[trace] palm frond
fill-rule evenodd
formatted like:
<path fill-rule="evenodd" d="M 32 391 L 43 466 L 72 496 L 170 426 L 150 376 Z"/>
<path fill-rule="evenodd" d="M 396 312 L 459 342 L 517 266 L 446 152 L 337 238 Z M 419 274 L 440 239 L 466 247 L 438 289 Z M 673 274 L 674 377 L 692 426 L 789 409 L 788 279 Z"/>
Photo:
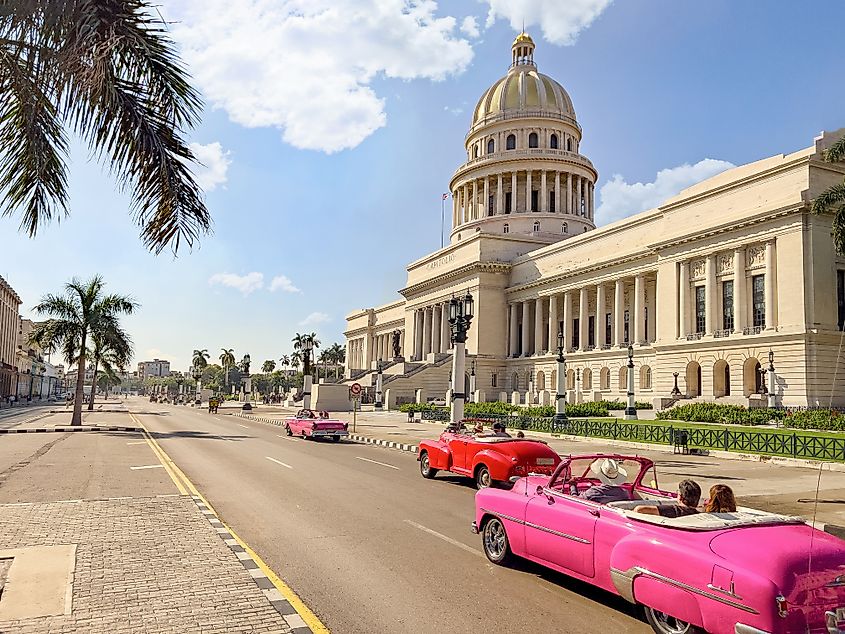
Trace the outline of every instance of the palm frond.
<path fill-rule="evenodd" d="M 845 202 L 845 183 L 831 186 L 823 192 L 813 201 L 812 208 L 813 212 L 819 214 L 824 213 L 831 210 L 838 205 Z"/>
<path fill-rule="evenodd" d="M 843 136 L 829 148 L 825 152 L 825 160 L 829 162 L 841 162 L 845 161 L 845 136 Z"/>
<path fill-rule="evenodd" d="M 843 203 L 836 211 L 833 218 L 832 227 L 832 235 L 834 244 L 837 254 L 841 255 L 845 255 L 845 200 Z"/>

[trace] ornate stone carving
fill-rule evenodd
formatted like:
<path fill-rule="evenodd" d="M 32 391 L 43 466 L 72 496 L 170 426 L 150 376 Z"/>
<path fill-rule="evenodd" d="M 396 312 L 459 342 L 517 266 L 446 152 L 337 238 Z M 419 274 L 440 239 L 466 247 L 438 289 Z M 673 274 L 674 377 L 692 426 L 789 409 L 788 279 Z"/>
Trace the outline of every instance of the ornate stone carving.
<path fill-rule="evenodd" d="M 747 248 L 747 264 L 748 268 L 756 268 L 765 266 L 765 245 L 756 245 Z"/>
<path fill-rule="evenodd" d="M 717 274 L 727 274 L 732 272 L 733 268 L 733 254 L 723 254 L 718 256 L 717 261 Z"/>
<path fill-rule="evenodd" d="M 705 277 L 706 267 L 706 260 L 702 259 L 701 260 L 693 261 L 690 266 L 690 277 L 693 279 L 697 279 Z"/>

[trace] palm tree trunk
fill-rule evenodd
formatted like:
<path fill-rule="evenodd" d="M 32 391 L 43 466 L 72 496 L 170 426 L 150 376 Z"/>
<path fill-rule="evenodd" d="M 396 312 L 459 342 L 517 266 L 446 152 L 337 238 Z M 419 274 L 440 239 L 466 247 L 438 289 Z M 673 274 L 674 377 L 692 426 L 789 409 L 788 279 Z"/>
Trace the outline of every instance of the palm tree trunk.
<path fill-rule="evenodd" d="M 95 358 L 94 365 L 94 373 L 92 381 L 91 389 L 91 393 L 87 409 L 92 412 L 94 408 L 94 400 L 96 391 L 97 383 L 97 374 L 98 370 L 99 360 Z"/>
<path fill-rule="evenodd" d="M 71 425 L 74 426 L 81 426 L 82 422 L 82 403 L 84 392 L 84 383 L 85 365 L 86 361 L 84 352 L 86 343 L 84 335 L 81 344 L 81 349 L 78 364 L 78 371 L 76 385 L 76 389 Z"/>

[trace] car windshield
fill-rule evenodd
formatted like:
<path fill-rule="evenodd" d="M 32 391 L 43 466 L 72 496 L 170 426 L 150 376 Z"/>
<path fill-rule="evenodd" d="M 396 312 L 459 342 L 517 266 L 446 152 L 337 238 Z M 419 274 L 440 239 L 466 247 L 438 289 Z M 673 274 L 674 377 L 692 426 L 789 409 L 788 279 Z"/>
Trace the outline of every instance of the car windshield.
<path fill-rule="evenodd" d="M 569 467 L 569 475 L 564 469 L 552 485 L 553 489 L 561 489 L 571 480 L 600 482 L 592 468 L 595 463 L 597 469 L 605 457 L 598 457 L 596 458 L 572 458 Z M 625 471 L 625 479 L 620 481 L 620 485 L 632 485 L 638 480 L 643 469 L 643 465 L 638 460 L 630 459 L 616 459 L 617 464 L 621 471 Z M 656 472 L 652 464 L 642 475 L 641 486 L 654 489 L 658 488 Z"/>

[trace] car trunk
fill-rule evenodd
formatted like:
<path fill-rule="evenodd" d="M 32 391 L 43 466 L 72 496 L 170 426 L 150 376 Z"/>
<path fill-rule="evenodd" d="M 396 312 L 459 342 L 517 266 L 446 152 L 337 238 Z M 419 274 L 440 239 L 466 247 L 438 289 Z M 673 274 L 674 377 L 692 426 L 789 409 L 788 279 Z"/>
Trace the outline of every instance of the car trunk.
<path fill-rule="evenodd" d="M 342 430 L 346 429 L 345 423 L 339 421 L 325 420 L 314 420 L 314 429 L 318 429 L 323 431 L 327 431 Z"/>

